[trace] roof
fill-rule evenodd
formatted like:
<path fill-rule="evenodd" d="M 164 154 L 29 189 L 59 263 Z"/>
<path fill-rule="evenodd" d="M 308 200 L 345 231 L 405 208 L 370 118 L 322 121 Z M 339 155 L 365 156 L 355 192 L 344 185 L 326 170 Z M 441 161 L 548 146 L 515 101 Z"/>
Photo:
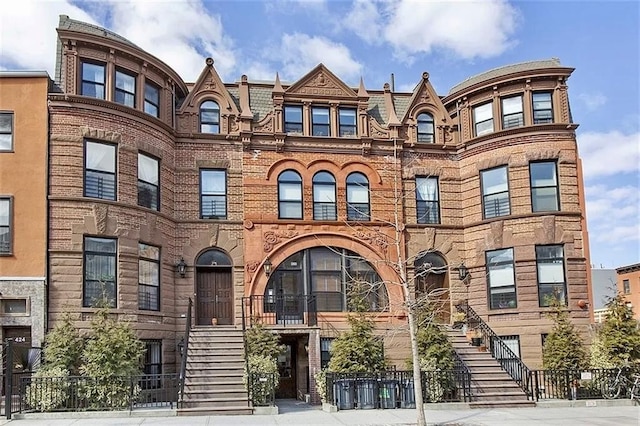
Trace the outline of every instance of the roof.
<path fill-rule="evenodd" d="M 531 61 L 513 64 L 496 68 L 476 75 L 468 78 L 467 79 L 451 88 L 448 94 L 450 95 L 454 93 L 472 86 L 483 81 L 524 71 L 548 68 L 556 68 L 562 66 L 558 58 L 551 58 L 551 59 Z"/>
<path fill-rule="evenodd" d="M 635 263 L 637 264 L 633 264 L 616 268 L 616 272 L 619 274 L 622 274 L 636 271 L 640 270 L 640 263 Z"/>
<path fill-rule="evenodd" d="M 4 71 L 0 71 L 0 77 L 5 78 L 43 78 L 41 77 L 49 78 L 49 75 L 47 71 L 37 70 L 20 70 L 14 71 L 6 70 Z"/>
<path fill-rule="evenodd" d="M 60 15 L 60 19 L 58 28 L 73 31 L 96 35 L 112 39 L 137 48 L 139 47 L 127 39 L 111 31 L 101 27 L 72 19 L 65 15 Z"/>

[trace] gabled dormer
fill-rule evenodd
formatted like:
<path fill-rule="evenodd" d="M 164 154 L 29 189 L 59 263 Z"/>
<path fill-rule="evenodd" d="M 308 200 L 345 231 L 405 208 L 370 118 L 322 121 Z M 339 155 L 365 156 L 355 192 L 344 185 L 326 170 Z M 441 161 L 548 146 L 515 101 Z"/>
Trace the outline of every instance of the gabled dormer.
<path fill-rule="evenodd" d="M 237 134 L 240 129 L 240 111 L 236 102 L 225 86 L 214 66 L 213 58 L 206 58 L 206 65 L 177 112 L 177 132 L 183 134 L 222 135 Z"/>
<path fill-rule="evenodd" d="M 454 143 L 452 123 L 448 113 L 429 80 L 429 74 L 425 71 L 422 75 L 422 79 L 415 88 L 409 102 L 409 106 L 401 120 L 406 130 L 406 141 L 411 144 L 441 144 L 445 145 Z"/>

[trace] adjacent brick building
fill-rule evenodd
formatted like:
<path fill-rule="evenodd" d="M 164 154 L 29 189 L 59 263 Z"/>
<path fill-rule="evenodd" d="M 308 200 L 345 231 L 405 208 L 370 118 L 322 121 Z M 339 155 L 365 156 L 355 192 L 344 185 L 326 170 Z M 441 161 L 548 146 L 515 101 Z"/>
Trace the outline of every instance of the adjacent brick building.
<path fill-rule="evenodd" d="M 195 299 L 195 325 L 235 325 L 258 320 L 278 330 L 288 350 L 279 360 L 283 374 L 280 395 L 296 397 L 313 391 L 313 375 L 329 358 L 330 339 L 345 327 L 353 287 L 367 284 L 366 300 L 390 361 L 402 369 L 409 353 L 406 331 L 406 297 L 399 283 L 404 269 L 418 296 L 440 288 L 441 319 L 448 322 L 453 302 L 464 299 L 519 352 L 529 367 L 540 366 L 542 337 L 552 327 L 545 315 L 550 295 L 566 303 L 577 326 L 589 325 L 589 312 L 578 306 L 578 300 L 590 300 L 583 186 L 566 83 L 573 70 L 555 59 L 512 65 L 472 77 L 439 97 L 425 72 L 412 93 L 394 92 L 388 84 L 380 90 L 348 86 L 321 63 L 295 82 L 251 82 L 246 75 L 232 83 L 222 82 L 210 58 L 196 82 L 188 85 L 166 64 L 114 33 L 61 16 L 56 80 L 61 93 L 50 93 L 50 328 L 64 312 L 71 312 L 80 327 L 87 327 L 97 299 L 104 294 L 120 319 L 129 320 L 150 349 L 148 363 L 170 372 L 176 365 L 176 343 L 182 335 L 189 297 Z M 456 269 L 464 263 L 470 275 L 461 282 Z"/>
<path fill-rule="evenodd" d="M 617 277 L 617 281 L 616 285 L 618 294 L 622 295 L 627 303 L 631 306 L 634 314 L 634 318 L 640 321 L 640 263 L 637 263 L 616 268 Z"/>

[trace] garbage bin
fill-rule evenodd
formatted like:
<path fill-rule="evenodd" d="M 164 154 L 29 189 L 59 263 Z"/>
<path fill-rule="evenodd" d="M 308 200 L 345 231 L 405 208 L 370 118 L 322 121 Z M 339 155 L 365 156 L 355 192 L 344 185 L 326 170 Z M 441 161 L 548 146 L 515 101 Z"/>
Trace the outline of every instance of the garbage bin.
<path fill-rule="evenodd" d="M 333 385 L 334 399 L 335 404 L 339 410 L 345 410 L 354 408 L 354 400 L 355 388 L 353 379 L 340 379 L 335 381 Z"/>
<path fill-rule="evenodd" d="M 379 389 L 379 400 L 381 409 L 395 409 L 397 406 L 397 398 L 396 393 L 398 381 L 396 380 L 382 380 L 378 383 Z"/>
<path fill-rule="evenodd" d="M 416 406 L 415 396 L 414 385 L 413 379 L 408 379 L 402 381 L 400 388 L 401 394 L 400 404 L 401 408 L 415 408 Z"/>
<path fill-rule="evenodd" d="M 361 379 L 356 381 L 356 402 L 357 408 L 362 409 L 373 409 L 377 408 L 377 381 L 374 379 Z"/>

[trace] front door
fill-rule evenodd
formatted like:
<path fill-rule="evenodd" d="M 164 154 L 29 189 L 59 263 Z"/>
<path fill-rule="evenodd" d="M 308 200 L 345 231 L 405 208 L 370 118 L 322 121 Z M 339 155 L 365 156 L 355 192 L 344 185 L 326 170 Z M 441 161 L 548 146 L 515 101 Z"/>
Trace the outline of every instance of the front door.
<path fill-rule="evenodd" d="M 231 268 L 197 268 L 197 302 L 196 306 L 197 318 L 197 325 L 211 325 L 213 317 L 217 320 L 217 324 L 224 325 L 228 325 L 233 324 L 233 293 L 231 273 Z"/>
<path fill-rule="evenodd" d="M 282 354 L 278 356 L 278 368 L 280 376 L 280 380 L 279 385 L 276 391 L 276 398 L 297 398 L 297 389 L 296 348 L 297 342 L 295 341 L 283 342 L 285 349 Z"/>

